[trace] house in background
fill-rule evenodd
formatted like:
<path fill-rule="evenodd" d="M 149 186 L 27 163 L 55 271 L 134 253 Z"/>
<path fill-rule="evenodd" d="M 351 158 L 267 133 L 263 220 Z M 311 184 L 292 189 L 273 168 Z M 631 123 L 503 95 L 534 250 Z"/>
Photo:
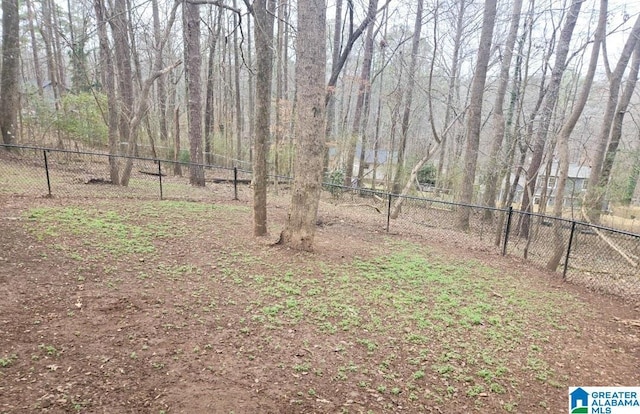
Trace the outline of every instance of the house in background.
<path fill-rule="evenodd" d="M 392 162 L 392 155 L 390 151 L 381 148 L 377 150 L 377 157 L 376 180 L 385 180 L 389 166 L 388 162 Z M 365 149 L 364 158 L 364 179 L 371 179 L 373 176 L 373 171 L 376 154 L 373 149 Z M 353 173 L 354 179 L 358 174 L 362 149 L 359 143 L 356 148 L 356 155 L 354 161 L 354 168 Z M 397 153 L 393 153 L 393 157 L 395 157 Z"/>
<path fill-rule="evenodd" d="M 564 193 L 561 198 L 564 207 L 580 206 L 587 187 L 587 181 L 591 172 L 591 168 L 585 165 L 573 163 L 569 165 L 567 182 Z M 557 193 L 557 183 L 559 174 L 558 169 L 558 161 L 553 161 L 548 178 L 545 170 L 540 171 L 533 199 L 534 205 L 539 205 L 546 194 L 546 206 L 554 206 L 559 197 Z"/>
<path fill-rule="evenodd" d="M 591 171 L 590 167 L 580 164 L 572 163 L 569 165 L 568 176 L 565 191 L 562 197 L 563 207 L 575 207 L 581 205 L 582 199 L 587 187 L 587 181 Z M 539 207 L 542 201 L 546 196 L 546 206 L 549 207 L 554 205 L 558 196 L 557 192 L 558 170 L 558 161 L 553 161 L 548 178 L 546 169 L 540 171 L 536 185 L 534 194 L 532 198 L 534 206 Z M 525 188 L 525 178 L 521 175 L 517 188 L 514 203 L 522 204 L 523 195 Z M 510 176 L 510 183 L 513 182 L 514 176 Z"/>
<path fill-rule="evenodd" d="M 377 155 L 376 176 L 376 181 L 380 182 L 386 179 L 390 163 L 393 163 L 397 157 L 397 151 L 392 152 L 386 149 L 380 148 L 376 152 L 372 149 L 365 149 L 364 160 L 364 180 L 371 180 L 373 177 L 373 172 L 374 164 Z M 344 167 L 341 163 L 345 160 L 341 158 L 345 155 L 340 153 L 335 143 L 329 143 L 329 168 L 334 169 Z M 359 143 L 356 148 L 352 174 L 353 180 L 353 184 L 356 185 L 360 162 L 362 148 Z"/>

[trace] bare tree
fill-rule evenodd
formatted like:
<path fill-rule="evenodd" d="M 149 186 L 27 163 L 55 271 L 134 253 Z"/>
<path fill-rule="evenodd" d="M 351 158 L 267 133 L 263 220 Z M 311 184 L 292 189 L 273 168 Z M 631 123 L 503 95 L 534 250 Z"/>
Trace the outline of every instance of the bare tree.
<path fill-rule="evenodd" d="M 205 158 L 206 163 L 211 164 L 213 160 L 212 154 L 215 135 L 215 108 L 214 108 L 216 76 L 215 63 L 215 56 L 222 24 L 222 17 L 223 11 L 216 7 L 218 10 L 213 33 L 209 33 L 209 55 L 207 67 L 207 79 L 205 97 L 205 109 L 204 138 L 205 142 L 204 146 Z"/>
<path fill-rule="evenodd" d="M 262 236 L 267 234 L 267 163 L 270 134 L 271 95 L 273 64 L 273 40 L 274 23 L 273 19 L 274 5 L 274 0 L 256 0 L 253 6 L 253 12 L 255 19 L 254 28 L 255 34 L 257 70 L 256 75 L 256 85 L 255 150 L 253 167 L 254 175 L 253 179 L 254 195 L 253 205 L 254 223 L 254 236 Z"/>
<path fill-rule="evenodd" d="M 405 160 L 405 154 L 409 132 L 411 109 L 413 101 L 413 90 L 415 86 L 416 69 L 419 49 L 422 24 L 423 8 L 424 0 L 418 0 L 417 7 L 412 44 L 411 58 L 408 71 L 408 78 L 405 93 L 405 102 L 401 124 L 401 134 L 399 143 L 396 170 L 394 176 L 392 192 L 396 194 L 400 193 L 403 172 Z"/>
<path fill-rule="evenodd" d="M 551 122 L 553 111 L 558 99 L 561 81 L 567 65 L 567 58 L 573 33 L 583 1 L 584 0 L 572 0 L 565 22 L 560 34 L 560 38 L 557 47 L 555 62 L 552 70 L 550 83 L 547 88 L 546 92 L 534 145 L 532 159 L 527 170 L 526 181 L 526 189 L 523 195 L 523 199 L 521 209 L 524 213 L 530 213 L 532 210 L 531 198 L 535 191 L 539 170 L 544 152 L 548 133 Z M 524 237 L 529 237 L 530 221 L 530 214 L 524 214 L 520 229 L 520 234 Z"/>
<path fill-rule="evenodd" d="M 347 145 L 347 149 L 344 186 L 351 186 L 357 144 L 360 136 L 362 133 L 361 146 L 361 152 L 360 156 L 362 161 L 365 150 L 365 142 L 362 117 L 367 117 L 369 113 L 364 113 L 364 109 L 369 106 L 371 82 L 371 72 L 373 53 L 374 39 L 373 32 L 375 19 L 369 25 L 367 31 L 363 61 L 361 68 L 361 72 L 358 81 L 358 90 L 351 134 Z M 377 0 L 372 0 L 369 5 L 370 8 L 377 9 Z M 364 165 L 361 161 L 360 166 Z"/>
<path fill-rule="evenodd" d="M 484 8 L 482 28 L 476 66 L 472 82 L 466 129 L 466 145 L 464 159 L 464 171 L 461 195 L 461 203 L 471 203 L 473 196 L 473 189 L 478 155 L 483 98 L 489 60 L 491 53 L 491 47 L 496 15 L 497 0 L 486 0 Z M 463 230 L 469 230 L 470 208 L 460 208 L 458 216 L 458 227 Z"/>
<path fill-rule="evenodd" d="M 553 216 L 562 217 L 563 211 L 565 190 L 568 177 L 569 163 L 569 139 L 584 109 L 591 90 L 597 66 L 601 45 L 605 35 L 608 4 L 608 0 L 601 0 L 597 27 L 594 36 L 589 64 L 580 95 L 574 105 L 571 113 L 568 119 L 562 127 L 558 135 L 556 144 L 558 159 L 558 167 L 556 183 L 556 193 L 553 211 Z M 547 264 L 547 268 L 552 271 L 556 270 L 559 264 L 564 251 L 563 247 L 562 238 L 561 222 L 556 221 L 554 232 L 554 240 L 555 246 L 554 253 Z"/>
<path fill-rule="evenodd" d="M 158 117 L 160 136 L 160 140 L 165 144 L 168 140 L 167 102 L 166 82 L 165 77 L 162 76 L 157 79 L 156 92 L 158 107 Z M 158 0 L 151 0 L 152 7 L 154 44 L 155 53 L 159 55 L 157 58 L 162 66 L 164 63 L 163 48 L 159 47 L 162 43 L 162 32 L 160 26 L 160 21 Z"/>
<path fill-rule="evenodd" d="M 608 175 L 604 180 L 602 173 L 608 144 L 609 144 L 612 125 L 616 114 L 616 108 L 618 104 L 618 99 L 623 76 L 636 44 L 640 35 L 640 14 L 638 16 L 631 32 L 628 37 L 616 66 L 609 78 L 609 93 L 594 155 L 592 159 L 592 167 L 588 182 L 583 208 L 585 219 L 590 221 L 597 222 L 599 221 L 606 182 L 608 179 Z"/>
<path fill-rule="evenodd" d="M 520 18 L 522 7 L 522 0 L 514 0 L 511 15 L 511 25 L 504 46 L 498 87 L 495 100 L 493 113 L 494 135 L 489 157 L 486 182 L 486 188 L 484 196 L 484 205 L 495 208 L 497 191 L 499 186 L 498 176 L 501 169 L 500 160 L 505 158 L 501 154 L 505 133 L 505 129 L 506 125 L 503 106 L 507 89 L 509 82 L 509 75 L 514 48 L 520 23 Z M 488 218 L 492 216 L 492 210 L 486 210 Z"/>
<path fill-rule="evenodd" d="M 34 72 L 36 80 L 37 86 L 37 91 L 38 95 L 42 98 L 44 96 L 43 91 L 43 85 L 42 74 L 40 66 L 39 47 L 36 40 L 34 24 L 35 17 L 35 13 L 33 9 L 31 0 L 26 0 L 27 12 L 28 24 L 28 28 L 30 37 L 33 56 Z"/>
<path fill-rule="evenodd" d="M 0 91 L 2 98 L 0 101 L 0 128 L 2 135 L 3 142 L 6 144 L 13 144 L 16 140 L 18 127 L 17 122 L 19 87 L 18 81 L 20 54 L 20 46 L 19 15 L 18 0 L 3 0 L 2 5 L 2 69 L 0 75 Z"/>
<path fill-rule="evenodd" d="M 94 0 L 94 7 L 96 15 L 101 61 L 103 62 L 103 75 L 104 89 L 107 96 L 107 119 L 109 150 L 109 172 L 111 183 L 116 185 L 119 184 L 119 167 L 118 160 L 116 156 L 118 152 L 118 104 L 116 94 L 114 66 L 113 58 L 107 32 L 107 26 L 106 8 L 103 0 Z"/>
<path fill-rule="evenodd" d="M 326 4 L 324 0 L 298 0 L 298 27 L 296 69 L 296 89 L 297 97 L 296 130 L 297 142 L 295 164 L 295 176 L 290 207 L 287 221 L 279 242 L 296 249 L 309 250 L 313 249 L 319 199 L 321 188 L 324 151 L 324 121 L 326 92 L 325 85 L 326 55 L 326 43 L 317 39 L 326 39 Z"/>
<path fill-rule="evenodd" d="M 458 81 L 461 60 L 460 58 L 462 43 L 463 32 L 466 25 L 465 16 L 468 4 L 468 0 L 461 0 L 454 2 L 458 8 L 457 11 L 454 41 L 454 47 L 451 59 L 450 70 L 448 77 L 447 96 L 445 104 L 445 112 L 444 123 L 446 129 L 452 121 L 454 103 Z M 437 188 L 443 188 L 446 181 L 444 175 L 445 157 L 448 149 L 449 133 L 442 133 L 441 138 L 440 151 L 438 163 L 437 184 Z M 433 116 L 433 111 L 430 111 L 430 116 Z"/>

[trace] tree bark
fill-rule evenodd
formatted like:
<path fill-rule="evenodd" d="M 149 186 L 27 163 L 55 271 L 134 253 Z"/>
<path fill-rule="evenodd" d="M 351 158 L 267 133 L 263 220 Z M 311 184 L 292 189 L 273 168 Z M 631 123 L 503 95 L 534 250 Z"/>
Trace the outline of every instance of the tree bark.
<path fill-rule="evenodd" d="M 107 96 L 107 120 L 109 151 L 109 172 L 111 183 L 117 185 L 120 183 L 119 178 L 119 165 L 117 156 L 118 152 L 118 106 L 116 94 L 115 83 L 114 63 L 107 33 L 107 15 L 105 6 L 103 0 L 94 0 L 94 7 L 96 14 L 98 39 L 99 37 L 100 56 L 103 63 L 104 79 L 104 89 Z"/>
<path fill-rule="evenodd" d="M 563 217 L 564 196 L 568 175 L 570 159 L 569 152 L 569 139 L 583 111 L 589 96 L 593 82 L 597 66 L 601 45 L 605 35 L 608 4 L 608 0 L 601 0 L 598 20 L 588 68 L 585 77 L 579 97 L 574 105 L 571 113 L 567 121 L 562 127 L 557 138 L 557 145 L 558 167 L 556 185 L 556 193 L 553 211 L 553 215 L 557 217 Z M 561 222 L 556 220 L 554 231 L 554 253 L 547 263 L 547 269 L 551 271 L 556 271 L 564 252 L 564 244 L 562 238 Z"/>
<path fill-rule="evenodd" d="M 298 28 L 296 70 L 297 109 L 296 116 L 296 135 L 298 139 L 296 150 L 295 167 L 295 176 L 289 213 L 285 227 L 280 236 L 280 242 L 296 249 L 311 251 L 313 248 L 319 199 L 321 189 L 324 148 L 325 97 L 326 43 L 317 39 L 326 39 L 326 5 L 324 0 L 298 0 Z"/>
<path fill-rule="evenodd" d="M 159 123 L 160 139 L 163 143 L 167 143 L 168 139 L 167 102 L 167 96 L 165 75 L 158 78 L 156 88 L 156 92 L 158 107 L 158 119 Z M 155 53 L 159 55 L 158 59 L 162 66 L 164 61 L 163 50 L 160 46 L 162 41 L 161 36 L 160 22 L 158 0 L 152 0 L 152 7 Z"/>
<path fill-rule="evenodd" d="M 584 219 L 597 223 L 600 217 L 604 192 L 604 188 L 602 179 L 602 171 L 609 141 L 612 125 L 615 115 L 622 78 L 631 57 L 637 41 L 640 36 L 640 15 L 639 15 L 630 34 L 625 44 L 618 62 L 610 77 L 609 88 L 609 94 L 600 131 L 598 137 L 597 146 L 592 161 L 592 169 L 587 184 L 587 191 L 585 195 L 584 206 L 583 210 L 588 214 Z"/>
<path fill-rule="evenodd" d="M 398 194 L 401 189 L 405 160 L 405 154 L 407 141 L 409 132 L 411 108 L 413 99 L 413 91 L 415 83 L 416 71 L 422 24 L 423 7 L 424 1 L 418 0 L 417 7 L 416 17 L 412 42 L 411 60 L 409 65 L 408 76 L 405 95 L 405 103 L 401 125 L 401 134 L 398 149 L 398 155 L 392 190 L 393 194 Z"/>
<path fill-rule="evenodd" d="M 640 64 L 640 40 L 636 45 L 630 70 L 623 92 L 616 109 L 611 129 L 609 142 L 603 164 L 600 180 L 600 186 L 606 186 L 609 182 L 610 177 L 622 135 L 623 122 L 635 90 L 637 84 Z"/>
<path fill-rule="evenodd" d="M 451 67 L 451 71 L 448 78 L 447 96 L 445 110 L 444 125 L 446 129 L 450 125 L 454 104 L 455 92 L 457 88 L 458 80 L 458 73 L 460 70 L 460 54 L 463 31 L 465 26 L 464 18 L 467 4 L 467 0 L 458 0 L 457 4 L 459 8 L 456 21 L 456 30 L 454 38 L 454 47 L 452 55 Z M 445 175 L 445 162 L 446 154 L 448 149 L 449 133 L 442 133 L 439 151 L 437 179 L 437 188 L 444 188 L 447 181 Z"/>
<path fill-rule="evenodd" d="M 568 54 L 571 40 L 583 0 L 572 0 L 565 23 L 561 31 L 560 37 L 557 49 L 555 62 L 552 70 L 550 83 L 547 89 L 543 107 L 534 146 L 532 158 L 526 176 L 526 190 L 524 193 L 521 209 L 524 214 L 520 230 L 520 235 L 524 237 L 529 237 L 530 221 L 530 214 L 532 210 L 531 198 L 535 192 L 539 170 L 544 152 L 549 128 L 553 112 L 558 99 L 560 88 L 560 84 L 566 67 Z"/>
<path fill-rule="evenodd" d="M 360 76 L 358 80 L 358 91 L 351 134 L 348 145 L 344 186 L 351 185 L 357 144 L 359 140 L 361 141 L 360 166 L 363 164 L 365 152 L 365 133 L 362 120 L 363 114 L 366 118 L 369 113 L 364 113 L 364 109 L 369 106 L 371 82 L 371 71 L 374 41 L 373 36 L 373 27 L 375 20 L 375 16 L 373 21 L 369 24 L 365 41 L 365 45 L 363 61 Z M 377 0 L 371 0 L 369 6 L 377 10 Z M 360 170 L 357 177 L 361 179 Z M 362 182 L 358 182 L 358 186 L 362 186 Z"/>
<path fill-rule="evenodd" d="M 214 164 L 212 153 L 214 149 L 215 131 L 215 74 L 216 76 L 215 57 L 216 49 L 222 24 L 222 10 L 218 10 L 215 28 L 215 32 L 210 34 L 209 49 L 209 55 L 207 69 L 207 79 L 205 105 L 205 113 L 204 134 L 205 144 L 204 146 L 205 160 L 207 164 Z"/>
<path fill-rule="evenodd" d="M 17 141 L 18 131 L 17 119 L 19 92 L 19 85 L 18 81 L 20 56 L 19 5 L 18 0 L 3 0 L 2 5 L 2 69 L 0 75 L 0 92 L 2 95 L 0 102 L 0 128 L 2 135 L 2 139 L 5 144 L 12 144 Z"/>
<path fill-rule="evenodd" d="M 233 35 L 234 68 L 234 92 L 235 114 L 235 119 L 236 123 L 235 127 L 236 147 L 235 160 L 234 165 L 242 161 L 242 151 L 243 119 L 240 76 L 242 63 L 240 59 L 240 45 L 238 39 L 238 29 L 235 29 Z M 238 15 L 234 13 L 234 26 L 238 26 Z M 237 9 L 237 0 L 233 0 L 233 6 Z"/>
<path fill-rule="evenodd" d="M 263 236 L 267 234 L 267 161 L 269 148 L 270 130 L 271 96 L 273 64 L 273 39 L 274 23 L 273 19 L 274 5 L 274 0 L 255 0 L 253 10 L 255 20 L 254 25 L 257 67 L 256 76 L 256 106 L 255 129 L 256 133 L 254 161 L 253 165 L 254 175 L 253 187 L 254 191 L 253 203 L 254 225 L 254 236 Z"/>
<path fill-rule="evenodd" d="M 341 51 L 342 38 L 341 34 L 342 30 L 342 14 L 343 0 L 336 0 L 335 7 L 335 17 L 333 37 L 332 48 L 332 65 L 331 69 L 332 73 L 337 70 Z M 334 136 L 336 107 L 335 88 L 335 84 L 332 88 L 331 85 L 327 90 L 326 132 L 325 132 L 327 142 L 331 141 Z M 324 165 L 325 169 L 327 168 L 329 159 L 329 153 L 327 148 Z"/>
<path fill-rule="evenodd" d="M 202 137 L 202 111 L 201 88 L 200 22 L 199 5 L 186 2 L 183 5 L 183 22 L 185 53 L 185 73 L 187 92 L 187 112 L 190 149 L 190 183 L 195 186 L 201 187 L 205 186 L 204 173 L 202 165 L 203 160 Z"/>
<path fill-rule="evenodd" d="M 498 177 L 501 169 L 501 165 L 505 157 L 501 155 L 506 127 L 503 107 L 507 89 L 509 82 L 509 73 L 519 26 L 523 0 L 514 0 L 511 16 L 511 24 L 507 38 L 505 42 L 498 87 L 495 98 L 493 117 L 494 135 L 489 158 L 486 179 L 486 189 L 484 195 L 484 205 L 493 208 L 496 206 L 496 197 L 500 182 Z M 489 219 L 493 217 L 493 210 L 486 209 L 485 219 Z"/>
<path fill-rule="evenodd" d="M 486 0 L 484 8 L 482 28 L 475 72 L 472 82 L 469 108 L 467 118 L 465 155 L 464 160 L 464 170 L 461 194 L 461 203 L 471 204 L 473 197 L 473 191 L 478 154 L 484 89 L 491 50 L 492 39 L 496 15 L 497 0 Z M 458 211 L 458 228 L 465 231 L 469 229 L 470 209 L 463 207 Z"/>
<path fill-rule="evenodd" d="M 44 98 L 43 89 L 43 85 L 42 74 L 40 64 L 39 51 L 39 47 L 36 40 L 34 25 L 35 15 L 32 5 L 31 0 L 26 0 L 27 11 L 28 15 L 28 26 L 34 63 L 34 71 L 36 79 L 37 87 L 37 92 L 40 98 Z"/>

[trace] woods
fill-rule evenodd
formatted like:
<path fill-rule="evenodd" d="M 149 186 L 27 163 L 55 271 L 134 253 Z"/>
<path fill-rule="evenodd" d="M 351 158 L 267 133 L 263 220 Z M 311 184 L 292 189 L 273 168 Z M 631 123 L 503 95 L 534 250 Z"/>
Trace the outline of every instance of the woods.
<path fill-rule="evenodd" d="M 311 250 L 321 180 L 340 176 L 340 184 L 500 208 L 511 206 L 529 214 L 551 212 L 556 216 L 597 222 L 615 205 L 640 205 L 640 143 L 637 81 L 640 62 L 640 6 L 604 0 L 567 0 L 553 5 L 533 0 L 452 1 L 448 0 L 391 1 L 375 0 L 323 2 L 312 0 L 200 0 L 174 1 L 97 0 L 91 2 L 3 1 L 0 124 L 3 142 L 76 149 L 102 150 L 112 155 L 138 155 L 195 163 L 187 169 L 191 185 L 206 186 L 203 163 L 253 170 L 254 236 L 269 234 L 267 211 L 268 183 L 279 175 L 295 177 L 288 224 L 280 240 L 297 248 Z M 128 186 L 131 166 L 112 157 L 104 173 L 114 185 Z M 536 218 L 526 214 L 517 225 L 519 236 L 528 239 Z M 469 209 L 459 209 L 458 228 L 467 228 Z M 418 182 L 424 167 L 436 172 L 433 182 Z M 401 204 L 394 206 L 393 217 L 401 216 Z M 484 220 L 501 220 L 488 213 Z M 586 178 L 573 172 L 588 171 Z M 181 167 L 169 173 L 182 174 Z"/>

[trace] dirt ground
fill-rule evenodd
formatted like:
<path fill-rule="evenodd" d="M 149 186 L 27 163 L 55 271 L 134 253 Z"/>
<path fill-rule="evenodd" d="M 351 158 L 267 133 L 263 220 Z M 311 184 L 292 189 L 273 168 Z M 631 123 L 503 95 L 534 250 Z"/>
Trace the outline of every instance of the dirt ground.
<path fill-rule="evenodd" d="M 601 295 L 563 282 L 554 276 L 464 238 L 431 230 L 423 237 L 384 233 L 361 214 L 323 204 L 315 253 L 299 253 L 272 244 L 286 216 L 286 201 L 277 199 L 269 207 L 271 237 L 253 238 L 249 201 L 226 202 L 221 199 L 211 221 L 165 211 L 148 201 L 142 215 L 138 200 L 94 200 L 0 196 L 0 413 L 61 412 L 114 413 L 252 413 L 425 412 L 443 413 L 490 412 L 567 412 L 567 385 L 640 385 L 640 307 L 614 297 Z M 536 339 L 545 352 L 535 361 L 529 356 L 535 346 L 524 338 L 518 343 L 505 342 L 505 363 L 512 375 L 500 391 L 462 392 L 463 380 L 432 374 L 429 367 L 437 361 L 424 359 L 426 374 L 407 363 L 414 349 L 402 343 L 393 351 L 392 376 L 382 369 L 384 348 L 401 340 L 386 334 L 372 334 L 379 349 L 357 341 L 359 327 L 322 334 L 303 318 L 294 324 L 274 325 L 255 317 L 254 309 L 267 309 L 262 297 L 254 296 L 246 281 L 249 274 L 269 278 L 270 272 L 299 269 L 323 282 L 318 260 L 331 266 L 349 266 L 355 261 L 384 256 L 395 245 L 408 242 L 425 247 L 440 261 L 479 263 L 523 282 L 525 288 L 551 295 L 561 292 L 571 298 L 572 303 L 546 303 L 559 309 L 564 329 L 555 331 L 544 316 L 526 321 L 527 326 L 549 331 Z M 104 239 L 49 227 L 45 217 L 38 224 L 29 218 L 34 209 L 66 209 L 116 211 L 132 223 L 156 225 L 151 246 L 121 243 L 116 246 Z M 447 330 L 432 338 L 435 350 L 447 345 Z M 404 328 L 406 333 L 419 332 L 419 327 Z M 506 295 L 496 288 L 495 301 Z M 535 367 L 537 361 L 544 361 L 544 370 Z M 171 224 L 163 224 L 163 214 L 170 218 Z M 399 386 L 383 388 L 384 381 Z"/>

